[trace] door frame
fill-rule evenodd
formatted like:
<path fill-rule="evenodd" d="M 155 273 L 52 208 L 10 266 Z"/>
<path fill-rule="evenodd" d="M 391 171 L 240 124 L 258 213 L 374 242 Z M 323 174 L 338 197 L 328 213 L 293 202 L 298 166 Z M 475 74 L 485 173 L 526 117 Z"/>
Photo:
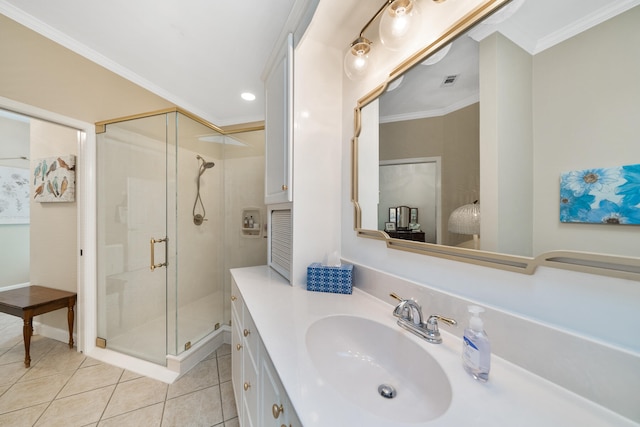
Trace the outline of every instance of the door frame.
<path fill-rule="evenodd" d="M 442 205 L 441 182 L 442 181 L 441 170 L 442 156 L 432 156 L 428 157 L 405 158 L 389 160 L 379 160 L 378 168 L 382 166 L 401 165 L 410 164 L 431 163 L 435 164 L 436 170 L 436 176 L 435 189 L 437 206 L 436 207 L 436 244 L 442 244 L 442 230 L 443 226 L 442 221 Z"/>
<path fill-rule="evenodd" d="M 77 152 L 77 162 L 78 168 L 76 178 L 77 228 L 77 245 L 76 262 L 77 274 L 76 291 L 78 295 L 78 303 L 76 307 L 76 338 L 77 350 L 86 353 L 91 347 L 95 347 L 96 327 L 96 287 L 90 285 L 95 283 L 96 273 L 96 204 L 95 155 L 96 137 L 94 124 L 69 117 L 50 111 L 9 99 L 0 96 L 0 107 L 23 115 L 76 129 L 84 134 L 79 134 Z"/>

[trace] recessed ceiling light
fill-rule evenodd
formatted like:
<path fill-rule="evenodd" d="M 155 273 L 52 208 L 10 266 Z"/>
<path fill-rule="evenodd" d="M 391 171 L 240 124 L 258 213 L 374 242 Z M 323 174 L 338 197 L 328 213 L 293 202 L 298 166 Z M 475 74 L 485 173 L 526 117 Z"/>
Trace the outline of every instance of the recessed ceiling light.
<path fill-rule="evenodd" d="M 247 92 L 245 92 L 241 94 L 242 99 L 246 100 L 247 101 L 253 101 L 257 98 L 256 97 L 253 93 Z"/>

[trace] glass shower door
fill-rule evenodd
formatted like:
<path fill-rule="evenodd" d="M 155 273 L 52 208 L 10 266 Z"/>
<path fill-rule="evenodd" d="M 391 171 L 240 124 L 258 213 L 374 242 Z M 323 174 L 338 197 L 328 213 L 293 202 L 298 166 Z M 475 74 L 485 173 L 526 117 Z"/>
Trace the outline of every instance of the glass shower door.
<path fill-rule="evenodd" d="M 98 265 L 98 344 L 112 350 L 166 366 L 167 342 L 167 280 L 168 270 L 165 264 L 167 257 L 167 162 L 166 115 L 159 115 L 107 125 L 107 132 L 97 135 Z"/>

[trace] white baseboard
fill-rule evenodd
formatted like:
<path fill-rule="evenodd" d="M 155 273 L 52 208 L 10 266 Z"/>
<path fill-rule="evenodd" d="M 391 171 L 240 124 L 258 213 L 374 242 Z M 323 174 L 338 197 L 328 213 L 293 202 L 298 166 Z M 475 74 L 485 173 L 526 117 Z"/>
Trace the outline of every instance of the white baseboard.
<path fill-rule="evenodd" d="M 0 287 L 0 291 L 6 291 L 20 288 L 30 286 L 30 283 L 28 282 L 24 283 L 18 284 L 4 286 Z"/>
<path fill-rule="evenodd" d="M 34 320 L 33 323 L 34 335 L 39 335 L 59 341 L 65 343 L 69 343 L 69 333 L 68 329 L 62 329 L 43 324 Z M 73 335 L 74 345 L 77 349 L 77 340 L 75 331 Z"/>
<path fill-rule="evenodd" d="M 91 345 L 87 350 L 86 355 L 106 363 L 170 384 L 186 373 L 198 363 L 203 360 L 224 343 L 231 343 L 231 328 L 226 325 L 216 331 L 210 334 L 197 343 L 189 350 L 178 356 L 167 356 L 167 366 L 162 366 L 157 364 L 132 357 L 112 350 L 99 348 Z"/>
<path fill-rule="evenodd" d="M 178 378 L 183 375 L 196 365 L 207 357 L 224 343 L 230 343 L 231 335 L 231 328 L 225 324 L 217 331 L 211 333 L 194 345 L 187 351 L 176 356 L 170 355 L 167 356 L 167 369 L 174 372 L 178 373 Z"/>

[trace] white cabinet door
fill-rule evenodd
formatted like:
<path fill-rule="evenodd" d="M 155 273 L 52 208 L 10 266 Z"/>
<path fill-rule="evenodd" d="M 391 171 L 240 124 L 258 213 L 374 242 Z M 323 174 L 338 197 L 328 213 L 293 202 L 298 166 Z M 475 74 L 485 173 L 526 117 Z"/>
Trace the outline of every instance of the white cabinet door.
<path fill-rule="evenodd" d="M 231 351 L 232 369 L 232 381 L 236 405 L 238 412 L 239 418 L 242 418 L 241 413 L 243 408 L 242 401 L 243 377 L 243 348 L 241 332 L 241 324 L 236 313 L 235 307 L 232 308 L 232 347 Z"/>
<path fill-rule="evenodd" d="M 289 34 L 287 39 L 265 81 L 266 113 L 265 127 L 266 135 L 265 160 L 265 205 L 292 202 L 292 176 L 293 126 L 293 35 Z"/>
<path fill-rule="evenodd" d="M 263 427 L 280 427 L 285 424 L 285 419 L 288 411 L 283 400 L 280 382 L 275 371 L 268 357 L 261 357 L 261 363 L 260 374 L 261 380 L 262 403 L 261 413 Z"/>
<path fill-rule="evenodd" d="M 278 375 L 263 344 L 261 342 L 260 357 L 260 370 L 259 374 L 262 400 L 260 421 L 262 426 L 267 427 L 293 427 L 301 425 L 290 402 Z"/>

